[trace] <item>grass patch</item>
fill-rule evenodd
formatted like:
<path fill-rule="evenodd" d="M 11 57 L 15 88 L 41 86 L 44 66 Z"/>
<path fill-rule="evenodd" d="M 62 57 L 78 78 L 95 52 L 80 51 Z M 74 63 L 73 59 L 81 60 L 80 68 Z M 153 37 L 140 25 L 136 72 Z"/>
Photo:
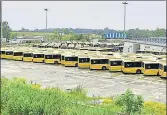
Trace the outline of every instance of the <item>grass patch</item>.
<path fill-rule="evenodd" d="M 63 91 L 58 88 L 48 88 L 42 89 L 39 84 L 28 84 L 25 78 L 18 78 L 14 77 L 14 78 L 10 80 L 4 77 L 5 78 L 1 78 L 1 109 L 2 115 L 116 115 L 121 112 L 122 108 L 122 107 L 116 104 L 116 100 L 114 98 L 92 97 L 87 97 L 86 94 L 86 90 L 83 89 L 81 85 L 73 89 L 69 92 L 67 92 Z M 152 102 L 145 102 L 142 110 L 141 115 L 165 115 L 166 113 L 166 107 L 164 104 Z M 97 100 L 102 100 L 101 104 L 97 104 L 91 103 L 96 101 Z"/>

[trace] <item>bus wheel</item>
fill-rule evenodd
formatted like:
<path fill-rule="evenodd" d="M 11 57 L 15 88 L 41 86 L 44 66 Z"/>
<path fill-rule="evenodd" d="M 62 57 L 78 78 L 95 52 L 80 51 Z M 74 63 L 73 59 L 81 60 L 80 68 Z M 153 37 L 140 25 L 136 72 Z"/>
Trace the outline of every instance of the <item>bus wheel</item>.
<path fill-rule="evenodd" d="M 102 70 L 106 70 L 106 67 L 104 66 L 103 65 Z"/>
<path fill-rule="evenodd" d="M 77 64 L 76 62 L 75 67 L 78 67 L 78 63 Z"/>
<path fill-rule="evenodd" d="M 136 72 L 137 74 L 141 74 L 141 70 L 138 69 Z"/>
<path fill-rule="evenodd" d="M 55 60 L 54 64 L 58 64 L 57 60 L 56 62 Z"/>

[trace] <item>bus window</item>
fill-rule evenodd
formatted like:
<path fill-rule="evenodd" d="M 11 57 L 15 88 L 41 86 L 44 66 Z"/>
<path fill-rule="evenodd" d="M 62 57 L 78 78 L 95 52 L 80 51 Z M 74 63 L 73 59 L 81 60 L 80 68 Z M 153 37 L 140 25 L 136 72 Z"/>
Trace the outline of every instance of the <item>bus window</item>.
<path fill-rule="evenodd" d="M 1 54 L 5 54 L 5 51 L 1 51 Z"/>
<path fill-rule="evenodd" d="M 145 69 L 159 69 L 159 64 L 145 64 Z"/>
<path fill-rule="evenodd" d="M 61 57 L 61 55 L 53 55 L 53 59 L 60 59 Z"/>
<path fill-rule="evenodd" d="M 78 57 L 65 57 L 65 61 L 78 61 Z"/>
<path fill-rule="evenodd" d="M 101 64 L 101 61 L 99 60 L 91 60 L 91 64 Z"/>
<path fill-rule="evenodd" d="M 62 56 L 62 60 L 64 60 L 64 56 Z"/>
<path fill-rule="evenodd" d="M 44 54 L 34 54 L 34 56 L 32 57 L 37 58 L 44 58 Z"/>
<path fill-rule="evenodd" d="M 125 62 L 125 67 L 128 67 L 126 68 L 131 67 L 141 67 L 141 62 Z"/>
<path fill-rule="evenodd" d="M 145 68 L 144 67 L 144 62 L 141 62 L 141 67 Z"/>
<path fill-rule="evenodd" d="M 53 58 L 52 55 L 45 55 L 45 59 L 52 59 Z"/>
<path fill-rule="evenodd" d="M 159 69 L 161 69 L 162 71 L 163 67 L 162 64 L 159 64 Z"/>
<path fill-rule="evenodd" d="M 111 61 L 110 64 L 110 66 L 121 66 L 122 65 L 122 61 Z"/>
<path fill-rule="evenodd" d="M 101 64 L 108 64 L 108 59 L 101 59 Z"/>
<path fill-rule="evenodd" d="M 90 59 L 88 58 L 79 58 L 79 63 L 91 62 L 90 61 Z"/>
<path fill-rule="evenodd" d="M 164 66 L 164 72 L 167 72 L 167 66 Z"/>
<path fill-rule="evenodd" d="M 23 54 L 23 52 L 16 52 L 15 51 L 14 56 L 22 56 Z"/>
<path fill-rule="evenodd" d="M 29 53 L 30 54 L 25 54 L 22 56 L 27 57 L 33 57 L 33 54 Z"/>
<path fill-rule="evenodd" d="M 6 55 L 13 55 L 13 54 L 12 50 L 11 52 L 6 52 Z"/>

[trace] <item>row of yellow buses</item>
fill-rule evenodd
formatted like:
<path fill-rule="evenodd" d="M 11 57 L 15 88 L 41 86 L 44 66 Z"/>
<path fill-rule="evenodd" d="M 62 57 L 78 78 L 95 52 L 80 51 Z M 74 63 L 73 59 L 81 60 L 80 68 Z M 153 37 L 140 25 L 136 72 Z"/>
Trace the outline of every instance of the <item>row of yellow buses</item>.
<path fill-rule="evenodd" d="M 139 74 L 148 75 L 152 75 L 164 77 L 167 77 L 166 72 L 167 71 L 166 64 L 166 60 L 164 56 L 160 56 L 156 58 L 158 60 L 154 61 L 149 61 L 152 60 L 149 56 L 145 56 L 132 54 L 124 55 L 119 56 L 114 53 L 110 52 L 100 53 L 101 52 L 86 51 L 68 50 L 60 50 L 56 51 L 51 49 L 49 51 L 45 49 L 41 50 L 34 49 L 28 50 L 22 50 L 10 49 L 12 50 L 6 49 L 2 49 L 1 52 L 1 58 L 4 59 L 10 59 L 27 62 L 41 63 L 52 64 L 61 64 L 65 66 L 66 67 L 77 67 L 81 69 L 82 68 L 88 68 L 91 70 L 97 69 L 100 70 L 108 70 L 112 72 L 134 73 Z"/>

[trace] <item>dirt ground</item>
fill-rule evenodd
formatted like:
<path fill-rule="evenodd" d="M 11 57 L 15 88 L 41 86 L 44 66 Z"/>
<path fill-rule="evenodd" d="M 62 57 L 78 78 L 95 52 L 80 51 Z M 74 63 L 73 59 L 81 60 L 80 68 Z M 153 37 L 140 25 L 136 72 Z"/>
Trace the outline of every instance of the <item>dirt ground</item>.
<path fill-rule="evenodd" d="M 100 96 L 112 96 L 123 93 L 129 88 L 136 94 L 139 94 L 143 96 L 145 100 L 149 100 L 161 102 L 166 103 L 166 79 L 162 79 L 157 76 L 144 77 L 143 75 L 125 75 L 121 73 L 112 73 L 108 71 L 92 70 L 92 71 L 88 69 L 79 69 L 75 67 L 64 67 L 61 65 L 49 65 L 40 63 L 24 62 L 9 60 L 1 60 L 1 77 L 4 76 L 10 78 L 15 77 L 13 76 L 20 77 L 24 77 L 28 79 L 29 80 L 33 80 L 34 82 L 42 84 L 43 87 L 58 87 L 64 89 L 70 89 L 80 85 L 88 91 L 88 96 L 93 96 L 91 95 Z"/>

